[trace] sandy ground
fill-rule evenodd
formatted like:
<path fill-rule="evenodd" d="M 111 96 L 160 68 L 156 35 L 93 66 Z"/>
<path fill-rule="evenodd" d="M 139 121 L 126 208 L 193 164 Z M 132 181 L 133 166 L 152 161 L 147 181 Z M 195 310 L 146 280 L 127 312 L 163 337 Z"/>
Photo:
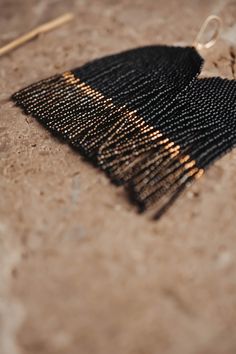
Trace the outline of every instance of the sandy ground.
<path fill-rule="evenodd" d="M 232 354 L 236 353 L 236 153 L 232 152 L 216 163 L 203 178 L 185 193 L 159 222 L 150 221 L 146 215 L 139 216 L 120 188 L 111 185 L 104 175 L 86 162 L 66 145 L 57 141 L 34 120 L 26 117 L 8 101 L 10 94 L 32 82 L 77 66 L 93 58 L 139 45 L 158 43 L 187 45 L 191 43 L 205 17 L 211 13 L 219 14 L 224 20 L 224 27 L 217 45 L 202 54 L 206 60 L 204 76 L 218 75 L 232 78 L 236 69 L 232 53 L 236 51 L 236 1 L 187 1 L 131 0 L 115 1 L 76 0 L 72 1 L 46 0 L 0 0 L 0 45 L 36 26 L 67 11 L 76 13 L 76 21 L 41 37 L 0 59 L 0 316 L 0 354 Z"/>

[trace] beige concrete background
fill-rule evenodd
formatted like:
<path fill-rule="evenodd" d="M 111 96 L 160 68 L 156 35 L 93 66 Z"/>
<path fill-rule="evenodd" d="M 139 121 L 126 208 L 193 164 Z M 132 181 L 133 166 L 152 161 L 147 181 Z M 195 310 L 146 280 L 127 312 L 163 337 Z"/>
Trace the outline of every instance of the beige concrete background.
<path fill-rule="evenodd" d="M 68 11 L 72 11 L 77 15 L 74 22 L 48 34 L 44 35 L 0 59 L 0 300 L 0 354 L 236 354 L 236 152 L 232 152 L 216 163 L 203 178 L 185 193 L 159 222 L 150 221 L 146 215 L 138 215 L 127 200 L 122 190 L 110 184 L 104 175 L 86 162 L 66 145 L 57 141 L 33 119 L 25 116 L 7 100 L 12 93 L 30 83 L 81 64 L 93 58 L 135 46 L 156 43 L 190 45 L 203 21 L 211 12 L 220 15 L 224 21 L 224 27 L 217 45 L 203 54 L 206 60 L 204 76 L 220 75 L 231 79 L 236 73 L 234 54 L 236 50 L 236 1 L 213 0 L 209 1 L 101 0 L 0 0 L 0 45 L 4 44 L 37 25 Z"/>

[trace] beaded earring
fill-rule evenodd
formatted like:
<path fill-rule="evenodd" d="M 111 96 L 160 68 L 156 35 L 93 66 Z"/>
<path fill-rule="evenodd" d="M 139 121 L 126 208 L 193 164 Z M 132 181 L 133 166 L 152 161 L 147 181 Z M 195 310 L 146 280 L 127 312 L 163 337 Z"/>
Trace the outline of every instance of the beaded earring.
<path fill-rule="evenodd" d="M 236 90 L 235 81 L 225 80 L 218 77 L 205 79 L 197 78 L 204 62 L 197 50 L 214 44 L 219 27 L 210 41 L 202 45 L 200 39 L 210 21 L 221 22 L 217 16 L 210 16 L 201 28 L 194 47 L 161 46 L 157 45 L 133 49 L 117 54 L 94 60 L 80 67 L 38 82 L 23 89 L 13 95 L 12 99 L 26 114 L 30 114 L 53 133 L 64 139 L 73 147 L 77 149 L 107 174 L 113 182 L 124 185 L 133 201 L 137 204 L 141 211 L 155 206 L 155 218 L 160 217 L 186 187 L 194 180 L 200 177 L 211 163 L 235 146 L 236 138 Z"/>

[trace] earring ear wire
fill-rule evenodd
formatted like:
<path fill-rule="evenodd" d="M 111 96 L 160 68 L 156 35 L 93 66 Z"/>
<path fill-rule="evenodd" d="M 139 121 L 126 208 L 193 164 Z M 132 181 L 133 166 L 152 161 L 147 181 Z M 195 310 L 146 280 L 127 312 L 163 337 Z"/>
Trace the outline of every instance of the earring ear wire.
<path fill-rule="evenodd" d="M 222 21 L 220 17 L 216 15 L 209 15 L 203 23 L 193 43 L 193 46 L 198 50 L 204 49 L 208 49 L 214 45 L 219 37 L 221 28 L 222 26 Z M 213 34 L 211 39 L 207 42 L 202 42 L 202 40 L 203 36 L 207 29 L 210 23 L 213 23 L 214 21 L 217 25 L 215 30 Z"/>

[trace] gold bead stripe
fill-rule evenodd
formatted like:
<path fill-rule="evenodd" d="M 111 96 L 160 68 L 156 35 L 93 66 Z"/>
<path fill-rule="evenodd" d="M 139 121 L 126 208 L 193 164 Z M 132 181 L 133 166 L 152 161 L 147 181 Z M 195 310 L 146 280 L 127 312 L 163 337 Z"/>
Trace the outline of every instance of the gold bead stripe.
<path fill-rule="evenodd" d="M 130 122 L 134 124 L 134 126 L 137 125 L 142 133 L 146 132 L 149 138 L 154 141 L 162 137 L 164 138 L 158 141 L 158 145 L 162 145 L 164 148 L 170 152 L 170 157 L 173 158 L 178 159 L 184 169 L 188 170 L 187 174 L 189 177 L 200 178 L 204 173 L 204 169 L 198 168 L 195 160 L 191 159 L 190 155 L 182 155 L 181 151 L 180 146 L 171 141 L 163 135 L 163 133 L 157 130 L 148 134 L 148 132 L 153 128 L 147 124 L 142 117 L 138 116 L 137 112 L 128 110 L 125 106 L 119 108 L 113 103 L 111 98 L 106 98 L 103 94 L 98 91 L 94 89 L 84 82 L 83 82 L 71 72 L 66 72 L 62 75 L 68 85 L 74 85 L 85 94 L 97 102 L 98 100 L 100 104 L 104 102 L 105 107 L 114 110 L 114 113 L 118 111 L 122 113 L 124 119 L 128 118 Z"/>

